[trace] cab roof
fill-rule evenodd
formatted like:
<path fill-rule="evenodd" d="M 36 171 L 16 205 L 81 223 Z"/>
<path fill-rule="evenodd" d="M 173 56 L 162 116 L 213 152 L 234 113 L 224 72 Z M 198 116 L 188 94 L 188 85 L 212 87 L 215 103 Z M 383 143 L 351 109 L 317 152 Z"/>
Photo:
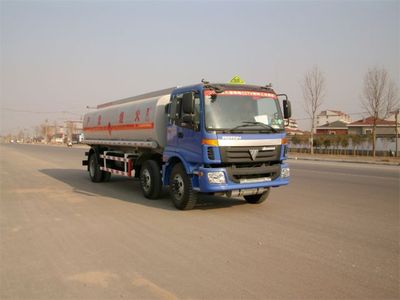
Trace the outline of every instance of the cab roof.
<path fill-rule="evenodd" d="M 245 84 L 240 84 L 220 83 L 202 83 L 198 84 L 180 87 L 175 90 L 174 89 L 174 93 L 178 93 L 182 91 L 193 90 L 215 89 L 224 90 L 238 90 L 255 91 L 259 91 L 273 93 L 275 94 L 275 92 L 271 87 Z"/>
<path fill-rule="evenodd" d="M 143 94 L 132 97 L 121 99 L 97 105 L 97 109 L 118 105 L 134 101 L 139 100 L 167 95 L 172 93 L 174 94 L 191 90 L 203 90 L 207 89 L 218 90 L 237 90 L 256 91 L 260 91 L 267 92 L 276 94 L 275 92 L 271 87 L 265 86 L 261 86 L 245 84 L 214 83 L 203 82 L 197 84 L 180 87 L 173 87 L 161 90 Z"/>

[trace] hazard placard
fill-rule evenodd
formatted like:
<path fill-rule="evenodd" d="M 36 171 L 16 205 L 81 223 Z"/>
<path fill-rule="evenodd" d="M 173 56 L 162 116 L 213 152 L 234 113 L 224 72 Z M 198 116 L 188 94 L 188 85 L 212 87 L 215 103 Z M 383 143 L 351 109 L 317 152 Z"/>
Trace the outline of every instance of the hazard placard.
<path fill-rule="evenodd" d="M 230 82 L 232 84 L 245 84 L 245 83 L 240 77 L 236 75 L 236 76 L 233 77 Z"/>

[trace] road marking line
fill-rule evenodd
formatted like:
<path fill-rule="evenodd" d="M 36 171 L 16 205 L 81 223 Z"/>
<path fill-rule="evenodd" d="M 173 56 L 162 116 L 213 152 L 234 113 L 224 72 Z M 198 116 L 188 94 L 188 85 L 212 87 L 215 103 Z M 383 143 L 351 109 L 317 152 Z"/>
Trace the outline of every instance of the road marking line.
<path fill-rule="evenodd" d="M 177 300 L 178 298 L 172 293 L 167 290 L 160 287 L 154 283 L 147 279 L 141 276 L 137 276 L 133 281 L 132 284 L 135 286 L 140 287 L 144 287 L 146 288 L 155 295 L 159 297 L 161 298 L 159 299 L 172 300 Z"/>
<path fill-rule="evenodd" d="M 399 180 L 399 178 L 388 177 L 382 176 L 369 175 L 357 174 L 353 174 L 337 172 L 333 172 L 316 170 L 311 170 L 301 169 L 295 170 L 297 169 L 291 169 L 292 173 L 299 171 L 304 172 L 321 173 L 331 175 L 336 174 L 334 175 L 347 176 L 365 177 L 372 178 L 386 179 L 393 180 Z M 293 177 L 293 174 L 292 175 L 291 177 Z"/>
<path fill-rule="evenodd" d="M 109 281 L 113 279 L 117 279 L 118 277 L 117 275 L 112 273 L 104 272 L 92 271 L 94 272 L 89 272 L 76 274 L 68 277 L 67 279 L 71 281 L 75 281 L 89 285 L 100 286 L 104 288 L 108 287 L 109 283 Z"/>

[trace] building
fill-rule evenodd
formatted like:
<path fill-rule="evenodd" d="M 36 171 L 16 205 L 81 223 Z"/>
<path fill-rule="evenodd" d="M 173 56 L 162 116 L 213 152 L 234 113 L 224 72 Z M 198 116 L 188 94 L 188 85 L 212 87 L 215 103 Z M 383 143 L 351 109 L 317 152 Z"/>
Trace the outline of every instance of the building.
<path fill-rule="evenodd" d="M 338 121 L 340 121 L 347 124 L 352 122 L 351 118 L 349 115 L 344 113 L 340 111 L 332 110 L 324 110 L 326 111 L 321 111 L 317 116 L 317 122 L 316 126 L 319 127 L 328 124 Z"/>
<path fill-rule="evenodd" d="M 64 127 L 64 140 L 65 142 L 69 141 L 74 142 L 79 142 L 80 140 L 80 135 L 82 134 L 83 130 L 83 122 L 81 121 L 66 121 Z"/>
<path fill-rule="evenodd" d="M 341 121 L 333 121 L 335 122 L 325 124 L 316 128 L 316 132 L 317 134 L 334 135 L 344 135 L 348 134 L 348 123 Z"/>
<path fill-rule="evenodd" d="M 298 127 L 297 121 L 294 119 L 285 119 L 285 130 L 288 135 L 302 135 L 303 133 L 303 131 L 299 130 Z"/>
<path fill-rule="evenodd" d="M 399 113 L 398 111 L 394 111 L 392 112 L 391 112 L 387 118 L 385 120 L 391 121 L 395 121 L 396 119 L 396 114 L 400 114 Z M 398 115 L 398 121 L 400 121 L 400 117 Z"/>
<path fill-rule="evenodd" d="M 369 118 L 364 118 L 354 122 L 347 125 L 348 127 L 348 134 L 355 134 L 359 135 L 372 134 L 373 125 L 374 121 L 374 117 L 367 117 Z M 396 122 L 389 120 L 377 119 L 376 124 L 376 137 L 395 137 L 396 133 Z"/>

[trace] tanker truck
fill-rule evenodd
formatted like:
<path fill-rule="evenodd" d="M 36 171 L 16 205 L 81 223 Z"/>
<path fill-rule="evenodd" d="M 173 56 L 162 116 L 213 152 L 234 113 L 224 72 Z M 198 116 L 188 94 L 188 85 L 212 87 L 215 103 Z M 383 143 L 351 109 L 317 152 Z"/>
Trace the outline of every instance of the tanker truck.
<path fill-rule="evenodd" d="M 109 181 L 112 174 L 138 178 L 144 197 L 151 199 L 157 199 L 164 188 L 168 188 L 173 203 L 177 209 L 186 210 L 194 208 L 199 194 L 223 195 L 229 197 L 243 197 L 248 203 L 257 204 L 266 200 L 272 187 L 277 187 L 288 184 L 290 171 L 285 161 L 287 157 L 287 147 L 283 120 L 291 117 L 291 106 L 286 94 L 278 94 L 269 86 L 260 86 L 244 84 L 210 83 L 203 80 L 200 84 L 166 89 L 98 105 L 97 109 L 84 115 L 83 125 L 84 143 L 91 147 L 82 163 L 87 168 L 91 181 L 98 183 Z M 279 97 L 283 97 L 282 108 Z"/>

